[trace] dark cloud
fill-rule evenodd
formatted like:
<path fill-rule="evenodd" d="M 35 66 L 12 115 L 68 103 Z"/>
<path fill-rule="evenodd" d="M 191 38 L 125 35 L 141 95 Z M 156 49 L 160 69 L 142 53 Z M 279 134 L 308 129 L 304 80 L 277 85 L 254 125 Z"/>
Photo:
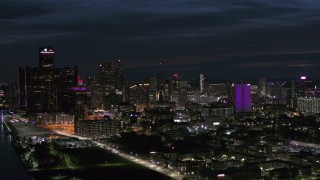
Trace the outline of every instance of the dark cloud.
<path fill-rule="evenodd" d="M 6 1 L 2 1 L 0 4 L 0 19 L 1 21 L 5 20 L 9 20 L 24 19 L 35 17 L 46 14 L 54 12 L 55 10 L 49 6 L 45 6 L 35 3 L 30 2 Z"/>
<path fill-rule="evenodd" d="M 240 78 L 257 77 L 262 74 L 273 76 L 281 71 L 286 77 L 295 76 L 302 72 L 314 72 L 319 56 L 320 2 L 313 0 L 306 1 L 300 0 L 212 0 L 94 0 L 90 1 L 78 0 L 59 0 L 53 1 L 31 0 L 12 0 L 0 2 L 0 62 L 9 62 L 5 71 L 0 72 L 0 80 L 16 80 L 12 74 L 17 73 L 17 66 L 37 66 L 37 47 L 46 45 L 56 47 L 56 66 L 68 66 L 79 65 L 80 72 L 86 75 L 97 70 L 98 63 L 103 60 L 109 60 L 122 59 L 130 77 L 137 78 L 154 73 L 158 70 L 164 69 L 169 73 L 180 70 L 186 77 L 197 76 L 201 72 L 206 72 L 207 76 L 213 78 L 229 78 L 236 77 Z M 165 62 L 165 67 L 158 68 L 159 61 Z M 141 72 L 146 72 L 140 75 L 136 72 L 137 68 Z"/>

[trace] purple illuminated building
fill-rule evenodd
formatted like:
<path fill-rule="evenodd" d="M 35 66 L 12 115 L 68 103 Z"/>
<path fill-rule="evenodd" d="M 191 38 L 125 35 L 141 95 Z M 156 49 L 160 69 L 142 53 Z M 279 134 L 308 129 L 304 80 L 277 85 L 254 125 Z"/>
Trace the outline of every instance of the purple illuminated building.
<path fill-rule="evenodd" d="M 235 91 L 235 95 L 236 101 L 235 99 L 236 107 L 236 112 L 251 112 L 251 95 L 250 84 L 236 84 Z"/>

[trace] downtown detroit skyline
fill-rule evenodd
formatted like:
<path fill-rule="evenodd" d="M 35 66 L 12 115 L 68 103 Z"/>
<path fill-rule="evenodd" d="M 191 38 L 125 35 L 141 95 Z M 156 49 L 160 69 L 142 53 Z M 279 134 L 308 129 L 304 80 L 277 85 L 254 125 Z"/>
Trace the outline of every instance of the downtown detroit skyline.
<path fill-rule="evenodd" d="M 319 78 L 318 70 L 320 65 L 320 1 L 314 0 L 246 0 L 216 0 L 212 1 L 192 0 L 98 0 L 86 1 L 82 0 L 54 1 L 32 0 L 5 0 L 0 2 L 0 59 L 3 64 L 0 73 L 0 81 L 18 81 L 18 66 L 36 67 L 38 62 L 38 46 L 49 46 L 55 48 L 55 66 L 60 67 L 78 65 L 80 74 L 83 78 L 96 73 L 100 62 L 120 59 L 128 79 L 142 79 L 158 72 L 163 72 L 167 74 L 178 73 L 184 78 L 197 78 L 200 73 L 204 73 L 208 79 L 256 79 L 260 76 L 265 76 L 269 78 L 296 78 L 301 75 L 307 75 L 312 77 Z"/>

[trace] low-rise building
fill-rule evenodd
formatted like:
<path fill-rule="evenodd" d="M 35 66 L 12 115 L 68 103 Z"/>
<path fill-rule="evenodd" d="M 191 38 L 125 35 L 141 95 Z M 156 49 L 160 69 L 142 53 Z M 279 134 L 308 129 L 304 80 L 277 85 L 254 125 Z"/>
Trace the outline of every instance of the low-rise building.
<path fill-rule="evenodd" d="M 120 121 L 117 121 L 109 119 L 103 119 L 101 120 L 81 120 L 75 121 L 75 134 L 77 135 L 86 137 L 91 138 L 106 138 L 110 137 L 114 135 L 119 135 L 120 133 Z"/>

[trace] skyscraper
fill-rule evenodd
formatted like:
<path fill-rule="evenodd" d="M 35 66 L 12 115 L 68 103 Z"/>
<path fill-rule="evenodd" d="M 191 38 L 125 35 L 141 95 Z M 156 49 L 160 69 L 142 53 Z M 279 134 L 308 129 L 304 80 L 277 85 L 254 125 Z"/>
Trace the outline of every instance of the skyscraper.
<path fill-rule="evenodd" d="M 99 76 L 91 78 L 89 84 L 89 89 L 91 89 L 92 93 L 92 104 L 94 108 L 107 108 L 118 104 L 118 103 L 126 101 L 126 86 L 122 69 L 120 65 L 120 61 L 116 62 L 112 61 L 104 61 L 100 63 L 100 65 Z"/>
<path fill-rule="evenodd" d="M 166 82 L 165 77 L 163 73 L 158 73 L 157 78 L 157 99 L 158 101 L 162 101 L 166 99 L 167 99 L 166 88 Z"/>
<path fill-rule="evenodd" d="M 39 47 L 39 67 L 31 68 L 27 67 L 23 68 L 19 68 L 19 79 L 20 101 L 20 108 L 25 109 L 29 113 L 34 113 L 53 112 L 60 111 L 69 112 L 73 110 L 75 105 L 73 92 L 72 88 L 76 85 L 77 76 L 78 74 L 77 67 L 71 68 L 54 68 L 54 52 L 53 48 L 45 47 Z"/>
<path fill-rule="evenodd" d="M 259 79 L 258 83 L 259 93 L 259 97 L 266 97 L 267 91 L 266 83 L 266 79 L 267 78 L 263 77 Z"/>
<path fill-rule="evenodd" d="M 149 93 L 148 101 L 151 102 L 156 102 L 158 100 L 157 95 L 157 79 L 154 75 L 154 77 L 150 77 L 148 80 L 149 84 L 149 91 L 148 95 Z"/>
<path fill-rule="evenodd" d="M 204 93 L 204 83 L 205 77 L 204 79 L 204 74 L 200 74 L 200 80 L 199 78 L 200 84 L 200 92 L 201 94 Z"/>
<path fill-rule="evenodd" d="M 76 108 L 76 103 L 75 105 L 76 99 L 76 93 L 74 89 L 78 84 L 77 80 L 78 74 L 78 67 L 76 66 L 72 68 L 70 67 L 59 68 L 55 68 L 54 73 L 55 76 L 54 81 L 55 91 L 57 102 L 56 108 L 60 111 L 66 112 L 70 112 L 74 113 Z"/>
<path fill-rule="evenodd" d="M 298 98 L 297 99 L 297 109 L 302 112 L 305 113 L 316 113 L 316 114 L 320 113 L 320 98 L 310 98 L 304 97 L 300 97 Z"/>
<path fill-rule="evenodd" d="M 251 99 L 250 84 L 236 84 L 235 89 L 235 98 L 236 112 L 251 112 Z"/>
<path fill-rule="evenodd" d="M 55 53 L 53 48 L 49 47 L 39 47 L 39 67 L 42 68 L 53 69 L 54 67 L 54 55 Z"/>
<path fill-rule="evenodd" d="M 136 82 L 132 84 L 131 85 L 129 89 L 129 102 L 135 104 L 137 109 L 137 110 L 142 111 L 148 106 L 149 98 L 149 83 L 141 82 Z"/>

